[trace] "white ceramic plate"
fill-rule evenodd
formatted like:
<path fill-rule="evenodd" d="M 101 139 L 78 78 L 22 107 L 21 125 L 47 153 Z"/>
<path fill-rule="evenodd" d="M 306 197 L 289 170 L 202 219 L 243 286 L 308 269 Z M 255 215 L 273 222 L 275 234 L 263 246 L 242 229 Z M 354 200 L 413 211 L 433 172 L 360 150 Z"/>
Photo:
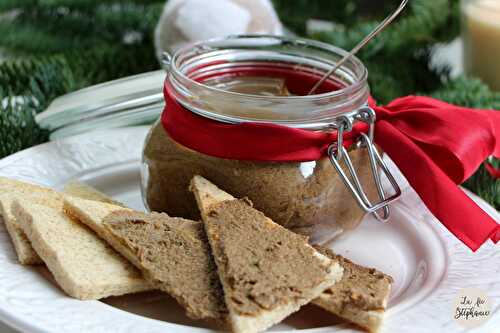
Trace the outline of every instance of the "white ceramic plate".
<path fill-rule="evenodd" d="M 393 206 L 391 220 L 384 225 L 367 216 L 357 231 L 343 236 L 332 245 L 334 250 L 359 263 L 377 268 L 391 275 L 395 281 L 384 328 L 385 332 L 458 332 L 465 331 L 453 319 L 453 304 L 459 290 L 468 287 L 483 288 L 493 302 L 493 314 L 487 322 L 475 331 L 489 333 L 498 332 L 500 322 L 500 250 L 489 242 L 474 254 L 448 233 L 428 212 L 412 190 L 406 186 L 403 198 Z M 3 225 L 0 225 L 0 320 L 22 331 L 37 332 L 135 332 L 211 332 L 204 324 L 189 320 L 178 305 L 164 294 L 150 293 L 111 298 L 101 301 L 80 301 L 67 297 L 54 285 L 45 269 L 21 266 L 17 262 Z M 140 171 L 140 155 L 147 128 L 138 127 L 95 132 L 41 145 L 10 156 L 0 161 L 0 175 L 27 181 L 59 189 L 69 180 L 78 179 L 91 185 L 136 209 L 143 209 L 139 191 Z M 328 313 L 310 305 L 272 329 L 273 331 L 330 332 L 346 332 L 354 330 L 350 326 L 336 322 Z M 498 221 L 499 214 L 475 196 L 473 197 Z"/>

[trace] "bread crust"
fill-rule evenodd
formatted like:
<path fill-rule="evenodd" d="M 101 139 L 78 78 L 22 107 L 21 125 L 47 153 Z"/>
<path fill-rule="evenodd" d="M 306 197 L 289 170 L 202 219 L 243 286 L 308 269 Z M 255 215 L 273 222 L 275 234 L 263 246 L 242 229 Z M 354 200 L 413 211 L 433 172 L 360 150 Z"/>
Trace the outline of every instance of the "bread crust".
<path fill-rule="evenodd" d="M 226 326 L 227 311 L 224 303 L 218 302 L 223 296 L 216 297 L 217 286 L 209 285 L 211 280 L 210 276 L 212 273 L 218 283 L 216 270 L 210 270 L 210 263 L 214 266 L 201 223 L 178 218 L 171 218 L 167 215 L 158 213 L 146 214 L 112 205 L 73 198 L 66 198 L 64 208 L 66 212 L 91 228 L 110 244 L 113 248 L 124 256 L 142 272 L 152 288 L 159 289 L 173 296 L 186 310 L 188 316 L 194 319 L 202 319 L 222 327 Z M 184 251 L 189 251 L 192 255 L 183 259 L 185 264 L 176 269 L 175 265 L 164 259 L 169 259 Z M 173 278 L 176 274 L 190 269 L 190 280 L 197 276 L 196 281 L 190 281 L 184 273 L 180 281 Z M 187 295 L 189 285 L 198 294 L 192 295 Z M 163 266 L 168 267 L 172 270 L 170 273 L 165 271 Z M 169 235 L 175 238 L 169 240 Z M 200 277 L 201 272 L 206 275 Z M 197 298 L 202 301 L 196 302 Z"/>
<path fill-rule="evenodd" d="M 34 203 L 56 208 L 61 206 L 63 194 L 48 188 L 33 184 L 2 177 L 0 177 L 0 216 L 2 217 L 19 262 L 24 265 L 38 265 L 43 264 L 43 261 L 38 255 L 31 245 L 29 240 L 19 225 L 11 211 L 12 202 L 19 198 L 28 200 Z M 121 205 L 103 193 L 81 182 L 74 181 L 67 184 L 63 192 L 64 194 L 98 201 L 114 203 Z"/>
<path fill-rule="evenodd" d="M 140 272 L 124 258 L 112 249 L 92 231 L 85 226 L 73 220 L 63 213 L 62 206 L 57 209 L 32 203 L 19 199 L 13 202 L 12 210 L 18 222 L 30 241 L 34 249 L 43 260 L 58 284 L 68 295 L 83 300 L 98 299 L 143 291 L 149 289 Z"/>
<path fill-rule="evenodd" d="M 338 263 L 321 254 L 307 244 L 307 239 L 294 233 L 275 223 L 261 213 L 252 208 L 247 200 L 237 200 L 200 176 L 196 176 L 191 183 L 191 189 L 194 193 L 204 222 L 207 235 L 217 266 L 219 275 L 224 291 L 224 296 L 229 312 L 229 319 L 233 331 L 239 333 L 248 333 L 261 332 L 279 322 L 318 296 L 325 290 L 339 281 L 342 275 L 342 269 Z M 257 261 L 258 268 L 252 268 L 252 261 Z M 262 273 L 263 280 L 259 278 L 258 271 Z M 256 291 L 257 286 L 261 286 L 262 290 Z M 303 275 L 310 275 L 306 279 Z"/>
<path fill-rule="evenodd" d="M 393 279 L 389 276 L 375 269 L 362 266 L 334 253 L 330 249 L 319 246 L 315 247 L 324 255 L 334 260 L 337 260 L 344 269 L 344 275 L 340 281 L 313 301 L 313 303 L 332 313 L 338 317 L 344 319 L 369 332 L 378 332 L 383 324 L 384 315 L 390 294 Z"/>

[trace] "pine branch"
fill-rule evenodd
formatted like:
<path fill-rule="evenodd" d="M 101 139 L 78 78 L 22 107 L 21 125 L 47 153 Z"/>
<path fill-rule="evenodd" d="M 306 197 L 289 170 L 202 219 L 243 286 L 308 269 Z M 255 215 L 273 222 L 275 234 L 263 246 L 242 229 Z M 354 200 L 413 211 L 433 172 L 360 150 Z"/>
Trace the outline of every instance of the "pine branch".
<path fill-rule="evenodd" d="M 119 4 L 130 3 L 130 0 L 2 0 L 0 3 L 0 12 L 3 12 L 11 10 L 31 9 L 35 8 L 44 10 L 47 9 L 69 9 L 92 10 L 99 5 L 110 4 Z M 143 5 L 154 4 L 164 4 L 164 1 L 160 0 L 135 0 L 134 3 Z"/>
<path fill-rule="evenodd" d="M 147 43 L 152 44 L 152 32 L 161 12 L 161 5 L 141 6 L 130 4 L 108 6 L 100 5 L 90 13 L 83 13 L 79 11 L 41 10 L 30 10 L 19 13 L 13 20 L 0 21 L 0 44 L 10 50 L 22 53 L 57 53 L 77 49 L 86 49 L 110 43 L 116 44 L 125 43 Z"/>
<path fill-rule="evenodd" d="M 399 19 L 374 41 L 366 46 L 358 55 L 368 68 L 369 72 L 369 82 L 374 96 L 380 101 L 385 103 L 397 97 L 414 93 L 418 91 L 429 93 L 438 88 L 443 77 L 447 77 L 447 69 L 430 69 L 429 64 L 430 54 L 429 50 L 436 40 L 433 36 L 446 25 L 451 14 L 449 1 L 445 0 L 414 0 L 410 2 L 409 7 Z M 341 47 L 345 49 L 350 49 L 372 30 L 379 22 L 380 18 L 375 21 L 368 21 L 360 20 L 354 26 L 335 25 L 333 31 L 315 33 L 312 37 Z M 399 1 L 392 1 L 393 5 L 387 7 L 393 9 Z"/>
<path fill-rule="evenodd" d="M 130 3 L 108 5 L 100 4 L 88 11 L 84 11 L 77 9 L 70 9 L 63 11 L 56 9 L 29 11 L 25 11 L 16 19 L 22 23 L 35 25 L 37 29 L 42 29 L 53 34 L 69 36 L 94 36 L 104 40 L 113 41 L 120 41 L 127 31 L 135 31 L 149 34 L 155 27 L 161 13 L 162 4 L 140 5 Z"/>
<path fill-rule="evenodd" d="M 47 140 L 48 133 L 38 127 L 34 119 L 35 114 L 45 109 L 53 98 L 74 88 L 74 80 L 71 74 L 67 69 L 67 65 L 61 58 L 53 59 L 7 62 L 0 64 L 0 76 L 1 80 L 0 89 L 0 143 L 0 158 L 29 147 L 38 144 Z"/>
<path fill-rule="evenodd" d="M 73 38 L 66 36 L 55 35 L 37 28 L 36 26 L 27 24 L 18 24 L 14 22 L 4 21 L 0 21 L 0 45 L 9 53 L 13 55 L 22 55 L 37 54 L 41 55 L 49 53 L 54 53 L 63 52 L 67 50 L 93 47 L 101 42 L 93 36 L 83 38 L 76 36 Z"/>
<path fill-rule="evenodd" d="M 70 52 L 65 55 L 66 61 L 74 76 L 81 82 L 82 86 L 91 85 L 123 77 L 159 69 L 160 66 L 157 60 L 153 46 L 148 44 L 144 45 L 120 45 L 112 47 L 100 48 L 95 48 L 81 52 Z"/>
<path fill-rule="evenodd" d="M 48 137 L 48 132 L 39 128 L 34 119 L 34 110 L 36 107 L 33 100 L 26 97 L 19 97 L 15 98 L 9 97 L 2 97 L 0 108 L 0 143 L 0 159 L 18 151 L 46 141 Z"/>
<path fill-rule="evenodd" d="M 461 0 L 449 0 L 449 14 L 445 23 L 439 28 L 434 32 L 434 39 L 439 42 L 444 43 L 450 42 L 456 38 L 460 33 L 461 17 Z"/>
<path fill-rule="evenodd" d="M 16 61 L 6 61 L 0 65 L 0 143 L 0 158 L 46 140 L 48 133 L 40 129 L 35 122 L 34 115 L 44 110 L 54 98 L 79 88 L 114 79 L 159 68 L 156 58 L 151 35 L 158 16 L 161 11 L 160 5 L 145 6 L 128 3 L 121 5 L 101 5 L 83 11 L 54 8 L 50 6 L 60 5 L 63 1 L 45 1 L 43 5 L 26 9 L 0 22 L 0 45 L 8 51 L 22 53 L 29 57 Z M 124 36 L 130 32 L 146 35 L 127 45 Z"/>
<path fill-rule="evenodd" d="M 441 77 L 447 75 L 447 68 L 430 70 L 428 63 L 430 55 L 427 51 L 423 51 L 411 57 L 402 57 L 388 60 L 382 55 L 378 55 L 365 62 L 369 72 L 369 82 L 372 94 L 380 103 L 387 103 L 398 97 L 405 96 L 420 91 L 428 94 L 441 86 Z"/>
<path fill-rule="evenodd" d="M 481 166 L 478 171 L 463 184 L 463 186 L 475 193 L 485 200 L 487 202 L 492 205 L 495 209 L 500 210 L 500 180 L 494 180 L 491 176 L 486 170 L 484 166 Z M 493 162 L 496 168 L 500 168 L 499 160 L 496 160 Z"/>
<path fill-rule="evenodd" d="M 273 4 L 279 15 L 283 23 L 291 30 L 298 34 L 305 35 L 306 31 L 306 24 L 308 19 L 312 18 L 338 22 L 346 24 L 353 24 L 358 17 L 359 10 L 360 6 L 359 1 L 347 0 L 338 0 L 334 1 L 328 0 L 297 0 L 293 1 L 293 5 L 290 4 L 290 0 L 273 0 Z"/>
<path fill-rule="evenodd" d="M 17 61 L 6 61 L 0 64 L 0 88 L 4 96 L 34 95 L 37 100 L 50 100 L 64 93 L 90 85 L 122 77 L 158 69 L 159 65 L 155 57 L 154 50 L 149 46 L 124 45 L 120 46 L 102 48 L 98 47 L 83 51 L 72 51 L 57 55 L 25 59 Z M 48 103 L 42 103 L 42 107 L 46 107 Z"/>
<path fill-rule="evenodd" d="M 68 53 L 34 59 L 30 58 L 17 61 L 7 61 L 0 64 L 0 143 L 0 158 L 47 140 L 48 133 L 37 126 L 34 119 L 34 115 L 44 110 L 54 98 L 74 90 L 90 85 L 159 68 L 152 46 L 132 46 L 124 46 L 90 49 L 83 52 L 72 51 Z"/>
<path fill-rule="evenodd" d="M 47 106 L 52 99 L 62 94 L 77 88 L 78 86 L 74 77 L 69 69 L 68 63 L 60 56 L 35 59 L 28 59 L 20 61 L 6 61 L 0 64 L 0 91 L 2 98 L 12 98 L 16 96 L 28 96 L 37 102 L 38 108 L 34 111 L 39 111 Z"/>
<path fill-rule="evenodd" d="M 500 110 L 500 92 L 493 92 L 480 80 L 476 78 L 468 78 L 464 76 L 461 76 L 455 79 L 447 81 L 443 86 L 432 94 L 433 97 L 440 99 L 444 101 L 458 105 L 474 108 L 489 109 Z"/>
<path fill-rule="evenodd" d="M 4 12 L 22 8 L 26 8 L 36 6 L 38 1 L 36 0 L 2 0 L 0 3 L 0 12 Z"/>
<path fill-rule="evenodd" d="M 381 35 L 383 44 L 380 49 L 384 52 L 394 53 L 402 50 L 410 45 L 415 45 L 415 42 L 419 47 L 423 44 L 428 45 L 437 42 L 435 38 L 435 32 L 446 24 L 451 14 L 449 0 L 413 0 L 409 2 L 410 10 L 409 15 L 404 15 L 397 21 L 392 29 L 388 28 L 387 33 Z"/>
<path fill-rule="evenodd" d="M 436 41 L 434 37 L 434 32 L 444 26 L 448 19 L 450 14 L 450 5 L 448 0 L 414 0 L 409 3 L 410 9 L 403 13 L 401 17 L 377 37 L 376 41 L 369 44 L 362 49 L 359 54 L 360 58 L 367 59 L 381 53 L 387 58 L 397 57 L 401 57 L 405 55 L 411 55 L 420 48 L 428 46 Z M 311 37 L 321 40 L 346 49 L 351 49 L 371 31 L 379 22 L 379 20 L 368 22 L 361 21 L 354 26 L 336 25 L 332 31 L 321 32 L 313 34 Z"/>

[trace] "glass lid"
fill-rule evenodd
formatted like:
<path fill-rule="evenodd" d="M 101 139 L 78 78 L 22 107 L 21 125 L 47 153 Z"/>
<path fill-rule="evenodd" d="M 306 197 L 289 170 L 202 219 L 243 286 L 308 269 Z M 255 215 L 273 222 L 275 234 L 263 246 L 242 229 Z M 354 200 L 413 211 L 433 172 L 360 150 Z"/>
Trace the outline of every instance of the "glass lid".
<path fill-rule="evenodd" d="M 147 107 L 152 107 L 159 110 L 158 116 L 164 103 L 163 99 L 162 88 L 167 73 L 163 70 L 158 70 L 124 78 L 96 85 L 61 96 L 55 99 L 46 110 L 36 116 L 37 123 L 42 127 L 51 130 L 59 129 L 64 127 L 76 125 L 86 121 L 92 121 L 105 116 L 112 119 L 113 115 L 122 117 L 124 113 Z"/>

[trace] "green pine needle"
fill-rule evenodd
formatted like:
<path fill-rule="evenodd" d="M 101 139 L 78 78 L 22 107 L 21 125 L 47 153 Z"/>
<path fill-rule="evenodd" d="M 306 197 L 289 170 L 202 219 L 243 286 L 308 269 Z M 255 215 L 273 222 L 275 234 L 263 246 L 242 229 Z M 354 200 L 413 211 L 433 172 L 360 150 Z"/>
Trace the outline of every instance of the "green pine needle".
<path fill-rule="evenodd" d="M 0 158 L 7 156 L 18 151 L 46 141 L 48 137 L 48 133 L 38 127 L 34 119 L 34 114 L 37 107 L 33 105 L 33 101 L 25 97 L 12 98 L 4 97 L 1 102 L 0 111 L 0 143 Z"/>
<path fill-rule="evenodd" d="M 29 147 L 47 141 L 48 133 L 38 127 L 34 119 L 35 115 L 47 107 L 51 100 L 73 88 L 73 78 L 67 69 L 67 64 L 61 59 L 39 60 L 16 62 L 8 62 L 0 65 L 0 75 L 1 79 L 0 92 L 0 144 L 0 158 Z"/>

